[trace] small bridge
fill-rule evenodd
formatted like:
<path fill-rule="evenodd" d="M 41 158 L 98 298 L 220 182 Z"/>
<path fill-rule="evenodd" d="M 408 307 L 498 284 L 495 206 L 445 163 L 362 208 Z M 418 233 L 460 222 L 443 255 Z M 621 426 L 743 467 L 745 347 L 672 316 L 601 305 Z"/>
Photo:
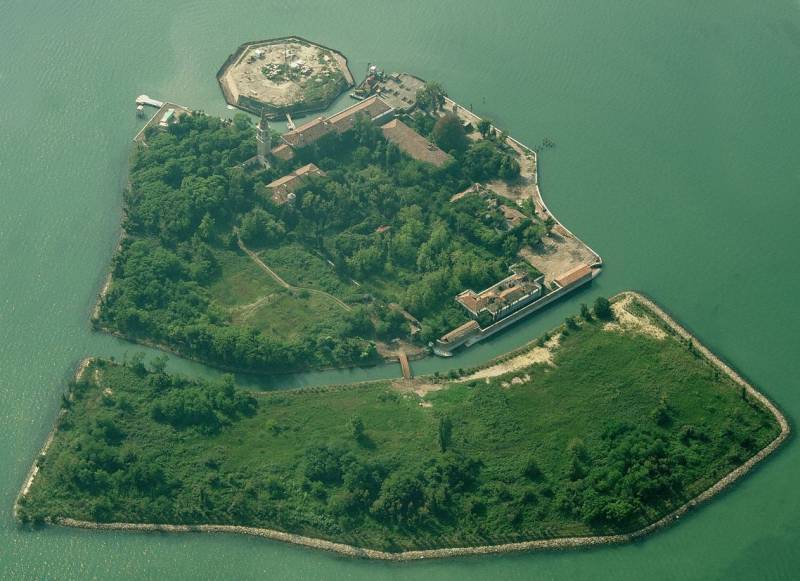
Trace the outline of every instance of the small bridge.
<path fill-rule="evenodd" d="M 398 356 L 399 361 L 401 366 L 403 377 L 404 379 L 408 380 L 413 378 L 413 374 L 411 370 L 408 358 L 405 352 L 401 351 Z"/>

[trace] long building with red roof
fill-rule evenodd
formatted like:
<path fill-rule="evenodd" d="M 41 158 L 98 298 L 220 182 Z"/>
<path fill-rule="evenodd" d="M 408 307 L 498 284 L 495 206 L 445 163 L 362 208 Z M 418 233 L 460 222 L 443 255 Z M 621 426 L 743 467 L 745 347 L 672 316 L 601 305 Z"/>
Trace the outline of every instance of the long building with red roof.
<path fill-rule="evenodd" d="M 299 149 L 311 145 L 326 135 L 345 133 L 354 127 L 356 117 L 360 114 L 366 115 L 369 120 L 375 123 L 386 121 L 394 114 L 394 109 L 390 106 L 379 96 L 373 95 L 329 117 L 319 117 L 307 122 L 281 136 L 284 143 L 272 149 L 272 154 L 283 159 L 291 159 L 294 154 L 290 155 L 286 148 Z"/>

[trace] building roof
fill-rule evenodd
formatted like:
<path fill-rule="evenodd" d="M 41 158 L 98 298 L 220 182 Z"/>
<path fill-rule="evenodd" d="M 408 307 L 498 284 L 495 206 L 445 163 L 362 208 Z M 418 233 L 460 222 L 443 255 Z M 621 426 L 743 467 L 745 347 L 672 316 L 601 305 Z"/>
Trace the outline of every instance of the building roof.
<path fill-rule="evenodd" d="M 277 204 L 284 204 L 288 199 L 288 195 L 301 186 L 310 175 L 318 175 L 323 176 L 326 174 L 313 163 L 310 163 L 272 182 L 266 186 L 272 193 L 272 199 Z"/>
<path fill-rule="evenodd" d="M 473 291 L 469 290 L 457 295 L 456 300 L 473 313 L 477 314 L 482 306 L 479 301 L 478 297 Z"/>
<path fill-rule="evenodd" d="M 381 127 L 384 137 L 388 140 L 394 143 L 404 152 L 416 160 L 430 163 L 436 166 L 441 166 L 449 160 L 451 156 L 443 151 L 397 118 L 385 124 Z"/>
<path fill-rule="evenodd" d="M 476 317 L 484 310 L 488 310 L 491 314 L 496 314 L 507 306 L 524 297 L 536 292 L 540 289 L 540 284 L 536 281 L 530 279 L 527 273 L 515 273 L 476 294 L 473 290 L 467 290 L 456 296 L 456 300 Z"/>
<path fill-rule="evenodd" d="M 520 285 L 515 285 L 500 292 L 498 298 L 502 301 L 512 301 L 524 295 L 526 290 Z"/>
<path fill-rule="evenodd" d="M 366 114 L 371 121 L 392 111 L 392 108 L 382 99 L 378 95 L 374 95 L 347 108 L 342 111 L 331 116 L 327 120 L 335 129 L 339 133 L 343 133 L 351 129 L 354 125 L 356 116 L 360 113 Z"/>
<path fill-rule="evenodd" d="M 271 154 L 275 157 L 282 160 L 287 161 L 291 160 L 294 156 L 294 151 L 287 143 L 283 143 L 271 149 Z"/>
<path fill-rule="evenodd" d="M 283 134 L 282 139 L 287 143 L 293 147 L 303 147 L 311 144 L 332 131 L 324 118 L 319 117 L 300 126 L 293 130 Z"/>
<path fill-rule="evenodd" d="M 514 228 L 522 222 L 528 218 L 525 214 L 515 208 L 502 204 L 499 208 L 503 214 L 505 219 L 509 225 L 510 228 Z"/>
<path fill-rule="evenodd" d="M 308 146 L 331 132 L 344 133 L 354 126 L 356 114 L 364 113 L 372 120 L 389 113 L 393 110 L 388 104 L 379 97 L 374 95 L 347 108 L 327 118 L 320 117 L 306 123 L 282 135 L 282 139 L 289 145 L 296 148 Z"/>
<path fill-rule="evenodd" d="M 592 272 L 591 266 L 586 264 L 582 264 L 560 275 L 553 280 L 562 287 L 567 287 L 579 281 L 587 276 L 590 276 Z"/>
<path fill-rule="evenodd" d="M 443 343 L 447 343 L 454 342 L 464 337 L 480 330 L 479 324 L 475 320 L 471 320 L 452 330 L 440 338 L 439 341 Z"/>

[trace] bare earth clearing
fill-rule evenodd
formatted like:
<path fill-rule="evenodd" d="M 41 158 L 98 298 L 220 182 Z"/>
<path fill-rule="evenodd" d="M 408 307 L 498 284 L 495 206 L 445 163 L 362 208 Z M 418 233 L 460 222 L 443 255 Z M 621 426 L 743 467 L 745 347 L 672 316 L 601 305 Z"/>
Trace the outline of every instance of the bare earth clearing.
<path fill-rule="evenodd" d="M 352 84 L 352 77 L 343 56 L 326 48 L 295 38 L 281 40 L 251 43 L 234 62 L 229 65 L 220 78 L 226 93 L 236 104 L 243 97 L 251 98 L 275 108 L 286 108 L 304 100 L 309 88 L 332 82 L 338 77 L 343 77 L 347 83 Z"/>
<path fill-rule="evenodd" d="M 535 364 L 543 364 L 553 365 L 553 355 L 559 346 L 560 334 L 552 336 L 543 346 L 536 346 L 510 359 L 479 370 L 462 378 L 459 382 L 465 382 L 480 379 L 488 379 L 523 370 Z M 603 328 L 607 331 L 639 333 L 649 335 L 657 339 L 666 339 L 667 333 L 643 313 L 635 313 L 630 310 L 635 298 L 633 294 L 626 294 L 612 304 L 612 308 L 617 321 L 605 324 Z"/>

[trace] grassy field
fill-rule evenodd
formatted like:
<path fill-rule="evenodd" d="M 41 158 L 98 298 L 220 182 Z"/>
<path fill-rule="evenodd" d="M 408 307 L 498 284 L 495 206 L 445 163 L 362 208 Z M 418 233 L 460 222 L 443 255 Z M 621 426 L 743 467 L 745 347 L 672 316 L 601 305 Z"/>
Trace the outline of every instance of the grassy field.
<path fill-rule="evenodd" d="M 88 371 L 87 380 L 77 386 L 49 453 L 22 507 L 21 518 L 34 521 L 61 516 L 100 521 L 242 524 L 272 528 L 373 548 L 400 550 L 501 543 L 540 538 L 631 531 L 654 521 L 714 483 L 776 437 L 779 427 L 771 415 L 681 341 L 668 334 L 658 338 L 634 326 L 610 327 L 595 319 L 563 334 L 551 364 L 539 364 L 488 380 L 440 383 L 430 378 L 426 395 L 419 396 L 405 384 L 378 383 L 248 395 L 227 383 L 214 384 L 193 382 L 141 367 L 100 362 Z"/>
<path fill-rule="evenodd" d="M 299 244 L 290 244 L 273 248 L 269 248 L 259 251 L 259 257 L 292 286 L 318 289 L 329 293 L 346 302 L 352 300 L 354 295 L 359 294 L 358 287 L 351 283 L 343 281 L 336 273 L 333 267 L 327 263 L 324 259 L 308 250 Z"/>
<path fill-rule="evenodd" d="M 231 251 L 219 251 L 215 254 L 221 269 L 221 275 L 210 287 L 211 296 L 227 311 L 232 323 L 293 340 L 299 339 L 312 333 L 337 333 L 336 329 L 345 324 L 345 311 L 329 298 L 311 293 L 286 289 L 265 272 L 246 255 Z M 304 285 L 303 275 L 286 276 L 287 272 L 294 274 L 293 269 L 276 267 L 276 271 L 291 284 Z M 276 265 L 284 266 L 284 261 L 276 261 Z M 307 255 L 318 260 L 327 266 L 322 260 L 312 255 Z M 308 284 L 311 289 L 315 286 Z"/>
<path fill-rule="evenodd" d="M 210 285 L 209 289 L 214 299 L 221 305 L 228 308 L 251 304 L 266 296 L 281 290 L 283 288 L 279 284 L 243 253 L 219 250 L 214 253 L 220 267 L 221 275 Z"/>

